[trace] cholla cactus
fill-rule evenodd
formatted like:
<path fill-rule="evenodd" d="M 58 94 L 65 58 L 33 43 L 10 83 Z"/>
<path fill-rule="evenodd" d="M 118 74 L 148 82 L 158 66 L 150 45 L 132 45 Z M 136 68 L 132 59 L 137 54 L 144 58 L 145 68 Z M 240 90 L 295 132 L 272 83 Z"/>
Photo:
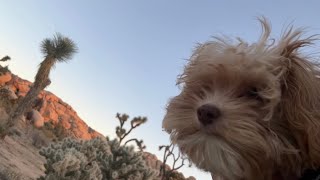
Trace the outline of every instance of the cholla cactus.
<path fill-rule="evenodd" d="M 146 166 L 145 162 L 139 152 L 135 152 L 133 147 L 124 146 L 120 146 L 118 140 L 113 140 L 109 141 L 108 139 L 98 138 L 86 141 L 75 140 L 67 138 L 56 144 L 52 144 L 48 147 L 41 150 L 40 154 L 47 158 L 47 163 L 45 164 L 46 172 L 46 176 L 39 178 L 43 180 L 56 180 L 54 179 L 69 180 L 87 179 L 90 180 L 100 180 L 104 179 L 109 180 L 147 180 L 155 179 L 155 172 Z"/>
<path fill-rule="evenodd" d="M 155 171 L 147 167 L 144 160 L 141 152 L 135 152 L 133 146 L 120 146 L 119 140 L 115 139 L 108 142 L 111 148 L 112 156 L 110 157 L 105 157 L 105 155 L 99 156 L 97 157 L 102 164 L 102 171 L 106 179 L 127 180 L 146 180 L 153 179 L 156 175 Z"/>
<path fill-rule="evenodd" d="M 55 144 L 51 144 L 49 147 L 41 149 L 40 154 L 47 159 L 47 163 L 45 165 L 46 170 L 45 172 L 46 176 L 38 178 L 41 180 L 76 180 L 80 179 L 97 180 L 102 180 L 102 174 L 100 168 L 98 164 L 93 157 L 97 151 L 104 151 L 109 154 L 110 149 L 107 143 L 102 143 L 104 142 L 97 139 L 90 141 L 83 141 L 75 140 L 67 138 L 60 142 Z"/>

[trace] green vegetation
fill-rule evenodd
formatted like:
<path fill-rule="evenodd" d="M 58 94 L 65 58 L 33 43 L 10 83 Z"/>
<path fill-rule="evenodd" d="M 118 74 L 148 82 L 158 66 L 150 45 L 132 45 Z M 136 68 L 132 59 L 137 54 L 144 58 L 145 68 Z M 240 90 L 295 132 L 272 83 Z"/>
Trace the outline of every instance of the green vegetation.
<path fill-rule="evenodd" d="M 143 141 L 136 138 L 126 139 L 134 129 L 147 122 L 147 117 L 134 117 L 129 121 L 129 116 L 126 114 L 121 114 L 117 113 L 116 117 L 118 120 L 120 125 L 116 127 L 116 131 L 117 138 L 112 140 L 108 138 L 97 138 L 90 140 L 79 140 L 68 138 L 66 138 L 60 141 L 40 150 L 40 154 L 46 158 L 47 162 L 45 165 L 45 175 L 38 180 L 56 180 L 53 178 L 64 180 L 90 179 L 95 180 L 108 179 L 117 180 L 152 180 L 156 179 L 160 180 L 185 180 L 184 176 L 180 173 L 176 171 L 183 166 L 186 159 L 179 153 L 177 157 L 174 152 L 174 147 L 172 144 L 167 146 L 159 146 L 160 150 L 164 149 L 163 163 L 160 170 L 160 174 L 150 167 L 147 166 L 143 155 L 143 151 L 146 147 L 143 143 Z M 167 161 L 170 157 L 173 158 L 173 162 L 172 169 L 165 168 Z M 129 142 L 135 142 L 139 150 L 140 151 L 135 151 L 133 146 L 128 145 Z M 130 122 L 129 130 L 124 129 L 127 121 Z M 54 129 L 50 124 L 46 124 L 47 128 L 54 130 Z"/>
<path fill-rule="evenodd" d="M 107 138 L 97 138 L 85 141 L 66 138 L 59 142 L 51 145 L 48 147 L 41 149 L 40 154 L 47 159 L 45 175 L 38 179 L 43 180 L 59 179 L 63 180 L 66 179 L 70 180 L 87 179 L 97 180 L 106 179 L 110 179 L 125 180 L 129 179 L 134 180 L 151 180 L 156 177 L 156 173 L 146 165 L 142 152 L 135 152 L 133 146 L 121 145 L 121 142 L 136 128 L 147 121 L 147 118 L 138 117 L 131 119 L 131 127 L 129 131 L 125 130 L 124 125 L 128 120 L 129 116 L 125 114 L 120 115 L 119 112 L 116 117 L 118 118 L 120 125 L 116 129 L 116 133 L 119 139 L 110 140 Z M 140 150 L 146 147 L 142 145 L 142 141 L 136 141 Z"/>
<path fill-rule="evenodd" d="M 40 154 L 47 159 L 45 175 L 38 179 L 43 180 L 50 180 L 55 178 L 61 180 L 67 179 L 70 180 L 86 179 L 91 180 L 111 179 L 118 180 L 125 180 L 129 179 L 134 180 L 151 180 L 156 177 L 156 173 L 146 165 L 141 152 L 135 152 L 133 146 L 121 146 L 119 141 L 117 139 L 111 140 L 107 138 L 97 138 L 85 141 L 67 138 L 55 144 L 51 144 L 49 147 L 41 149 Z"/>

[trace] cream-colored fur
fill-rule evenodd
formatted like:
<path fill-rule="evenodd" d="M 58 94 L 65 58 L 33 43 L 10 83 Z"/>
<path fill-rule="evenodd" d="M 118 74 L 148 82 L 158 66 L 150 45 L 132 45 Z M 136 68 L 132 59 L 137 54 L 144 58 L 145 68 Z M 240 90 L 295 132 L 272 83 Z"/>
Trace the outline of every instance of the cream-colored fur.
<path fill-rule="evenodd" d="M 291 27 L 277 40 L 270 38 L 270 26 L 265 18 L 260 18 L 264 32 L 256 43 L 250 44 L 238 38 L 236 42 L 229 39 L 219 37 L 199 45 L 194 52 L 182 74 L 178 79 L 178 84 L 182 86 L 182 90 L 180 94 L 170 100 L 163 123 L 163 128 L 170 133 L 172 142 L 178 145 L 181 151 L 187 155 L 196 166 L 226 180 L 271 180 L 275 173 L 281 174 L 284 179 L 290 176 L 299 176 L 304 169 L 320 167 L 320 84 L 317 78 L 319 74 L 319 66 L 313 62 L 311 58 L 303 55 L 299 50 L 303 47 L 311 44 L 316 38 L 312 36 L 304 38 L 302 29 L 295 29 Z M 205 103 L 211 103 L 220 109 L 222 115 L 217 121 L 208 126 L 202 126 L 197 117 L 196 109 Z M 252 91 L 258 95 L 252 97 Z"/>

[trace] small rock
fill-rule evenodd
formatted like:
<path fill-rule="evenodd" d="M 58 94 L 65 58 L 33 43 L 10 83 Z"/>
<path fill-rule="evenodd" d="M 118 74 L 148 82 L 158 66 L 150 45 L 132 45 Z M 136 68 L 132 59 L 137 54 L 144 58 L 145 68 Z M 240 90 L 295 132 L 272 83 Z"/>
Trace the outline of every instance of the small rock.
<path fill-rule="evenodd" d="M 8 82 L 12 79 L 11 73 L 8 72 L 0 76 L 0 86 L 6 85 L 4 84 Z"/>
<path fill-rule="evenodd" d="M 32 109 L 34 110 L 31 110 L 30 115 L 31 116 L 27 118 L 30 118 L 31 122 L 33 122 L 33 124 L 36 128 L 40 128 L 43 127 L 44 123 L 44 119 L 40 113 L 36 110 Z"/>

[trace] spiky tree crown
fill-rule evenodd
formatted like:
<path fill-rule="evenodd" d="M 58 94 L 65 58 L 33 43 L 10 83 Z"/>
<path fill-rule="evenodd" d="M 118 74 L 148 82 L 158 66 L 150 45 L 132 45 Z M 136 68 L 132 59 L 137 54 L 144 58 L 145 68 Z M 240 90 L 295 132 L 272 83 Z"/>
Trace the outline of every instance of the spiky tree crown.
<path fill-rule="evenodd" d="M 41 46 L 41 51 L 47 59 L 48 58 L 53 58 L 58 60 L 59 61 L 66 61 L 69 59 L 71 59 L 74 54 L 75 53 L 76 53 L 78 49 L 74 41 L 67 37 L 65 37 L 59 33 L 56 33 L 52 39 L 47 38 L 42 41 Z"/>
<path fill-rule="evenodd" d="M 6 61 L 11 60 L 10 56 L 4 56 L 4 57 L 0 59 L 0 61 Z"/>

